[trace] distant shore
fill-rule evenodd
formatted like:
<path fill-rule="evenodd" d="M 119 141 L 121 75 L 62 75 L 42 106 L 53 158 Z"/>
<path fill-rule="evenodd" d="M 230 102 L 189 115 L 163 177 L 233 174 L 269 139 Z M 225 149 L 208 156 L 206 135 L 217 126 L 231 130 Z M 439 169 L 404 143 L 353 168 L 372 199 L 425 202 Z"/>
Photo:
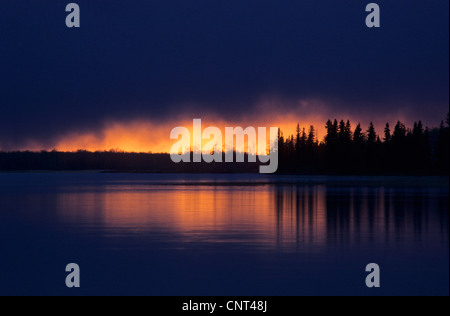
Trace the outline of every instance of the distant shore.
<path fill-rule="evenodd" d="M 374 175 L 370 176 L 360 175 L 353 176 L 335 175 L 288 175 L 276 174 L 272 175 L 252 173 L 158 173 L 132 172 L 110 172 L 97 170 L 75 171 L 67 171 L 31 170 L 29 171 L 0 171 L 0 181 L 11 184 L 17 182 L 50 179 L 54 181 L 80 181 L 88 183 L 94 183 L 108 181 L 115 183 L 121 183 L 121 181 L 130 181 L 136 185 L 169 186 L 211 186 L 218 187 L 222 186 L 239 187 L 278 186 L 330 186 L 342 188 L 359 186 L 358 187 L 414 188 L 437 188 L 447 190 L 450 186 L 449 176 L 384 176 Z"/>
<path fill-rule="evenodd" d="M 204 162 L 198 163 L 173 163 L 169 154 L 161 153 L 94 152 L 83 151 L 73 152 L 60 152 L 54 151 L 30 152 L 0 152 L 0 172 L 80 172 L 113 173 L 162 173 L 211 174 L 258 174 L 260 164 L 247 162 L 241 163 L 219 163 L 215 162 L 209 163 Z M 276 175 L 331 176 L 449 176 L 441 171 L 431 169 L 423 170 L 419 169 L 399 172 L 391 171 L 375 173 L 369 170 L 363 170 L 346 172 L 346 170 L 335 170 L 327 168 L 302 168 L 300 164 L 295 171 L 288 171 L 281 165 Z"/>

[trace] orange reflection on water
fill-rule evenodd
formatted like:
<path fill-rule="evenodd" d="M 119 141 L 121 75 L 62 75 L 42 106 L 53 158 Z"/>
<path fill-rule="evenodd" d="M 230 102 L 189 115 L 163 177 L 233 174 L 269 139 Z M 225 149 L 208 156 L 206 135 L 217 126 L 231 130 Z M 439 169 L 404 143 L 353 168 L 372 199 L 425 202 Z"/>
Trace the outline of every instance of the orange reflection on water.
<path fill-rule="evenodd" d="M 448 238 L 448 227 L 443 226 L 436 230 L 436 224 L 445 220 L 444 215 L 436 212 L 428 214 L 428 210 L 440 209 L 441 198 L 427 198 L 434 192 L 418 191 L 414 194 L 386 188 L 345 188 L 320 185 L 270 185 L 266 184 L 250 185 L 200 183 L 196 184 L 172 183 L 166 185 L 120 184 L 66 191 L 57 195 L 57 211 L 61 222 L 70 226 L 90 228 L 108 238 L 128 238 L 132 236 L 146 236 L 171 245 L 207 243 L 211 248 L 218 244 L 225 244 L 238 247 L 245 245 L 256 248 L 275 249 L 290 252 L 320 253 L 326 247 L 381 244 L 404 241 L 408 238 Z"/>
<path fill-rule="evenodd" d="M 138 234 L 153 230 L 168 232 L 186 242 L 200 242 L 250 244 L 260 247 L 294 249 L 301 242 L 309 247 L 322 244 L 326 237 L 325 231 L 324 198 L 319 191 L 303 196 L 289 196 L 282 192 L 282 198 L 269 186 L 195 186 L 116 186 L 112 185 L 96 192 L 80 192 L 62 193 L 58 195 L 58 209 L 67 211 L 60 215 L 62 221 L 68 223 L 75 222 L 90 226 L 101 226 L 105 231 L 105 236 L 115 236 L 133 233 Z"/>

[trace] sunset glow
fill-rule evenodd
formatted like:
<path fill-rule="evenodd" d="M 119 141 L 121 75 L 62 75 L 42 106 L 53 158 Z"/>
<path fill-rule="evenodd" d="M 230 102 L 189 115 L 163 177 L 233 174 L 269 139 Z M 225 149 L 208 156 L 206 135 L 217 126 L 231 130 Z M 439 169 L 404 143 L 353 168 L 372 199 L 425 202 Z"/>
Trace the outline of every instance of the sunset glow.
<path fill-rule="evenodd" d="M 101 130 L 93 132 L 89 131 L 81 132 L 75 132 L 62 136 L 58 141 L 54 148 L 39 148 L 48 150 L 69 151 L 85 150 L 90 151 L 106 151 L 113 150 L 129 152 L 158 153 L 169 153 L 172 146 L 177 140 L 170 140 L 170 133 L 173 128 L 179 126 L 186 127 L 192 135 L 192 121 L 188 121 L 165 123 L 155 123 L 151 121 L 134 121 L 122 123 L 117 122 L 108 124 Z M 279 127 L 285 135 L 295 134 L 297 122 L 288 119 L 280 123 L 276 124 L 273 122 L 251 122 L 244 124 L 240 124 L 240 122 L 231 122 L 206 120 L 202 121 L 202 129 L 206 128 L 210 126 L 216 126 L 224 133 L 226 127 L 235 127 L 240 126 L 244 129 L 249 126 L 254 126 Z M 301 125 L 307 132 L 310 125 L 314 125 L 316 129 L 320 141 L 325 133 L 324 122 L 316 121 Z M 255 144 L 250 144 L 251 152 L 256 152 Z M 210 139 L 202 139 L 202 146 L 207 144 Z M 184 144 L 184 147 L 192 147 L 192 140 L 190 144 Z M 246 141 L 246 152 L 248 148 L 248 144 Z M 38 149 L 39 145 L 34 147 Z"/>

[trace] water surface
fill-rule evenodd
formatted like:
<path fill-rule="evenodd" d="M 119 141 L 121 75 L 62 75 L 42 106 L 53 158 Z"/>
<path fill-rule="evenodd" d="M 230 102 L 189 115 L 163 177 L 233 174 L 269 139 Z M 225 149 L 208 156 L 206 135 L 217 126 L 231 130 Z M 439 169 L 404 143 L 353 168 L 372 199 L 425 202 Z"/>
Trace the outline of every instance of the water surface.
<path fill-rule="evenodd" d="M 75 294 L 98 295 L 371 295 L 449 295 L 449 257 L 448 178 L 318 177 L 291 177 L 252 175 L 103 174 L 99 173 L 10 173 L 0 175 L 0 243 L 1 247 L 0 294 L 67 295 Z M 382 270 L 382 288 L 369 290 L 365 285 L 365 265 L 378 262 Z M 81 289 L 66 289 L 65 284 L 65 265 L 72 262 L 79 264 L 82 272 Z"/>

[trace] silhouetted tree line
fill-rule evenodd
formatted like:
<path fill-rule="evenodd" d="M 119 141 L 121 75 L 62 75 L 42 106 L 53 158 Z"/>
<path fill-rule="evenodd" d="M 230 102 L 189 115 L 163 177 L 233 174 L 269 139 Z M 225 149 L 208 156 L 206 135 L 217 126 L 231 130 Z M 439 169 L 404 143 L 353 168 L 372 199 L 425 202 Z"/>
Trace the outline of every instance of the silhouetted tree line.
<path fill-rule="evenodd" d="M 260 169 L 258 165 L 254 163 L 209 163 L 204 162 L 200 163 L 173 163 L 169 154 L 135 153 L 131 153 L 115 151 L 95 152 L 81 150 L 76 152 L 66 152 L 50 151 L 32 152 L 28 151 L 18 152 L 0 152 L 0 171 L 95 171 L 118 172 L 140 172 L 163 173 L 255 173 Z"/>
<path fill-rule="evenodd" d="M 326 135 L 323 141 L 319 143 L 313 126 L 306 130 L 297 125 L 296 135 L 285 137 L 279 130 L 279 173 L 312 174 L 313 173 L 338 174 L 390 174 L 449 175 L 449 119 L 447 114 L 446 122 L 442 121 L 440 127 L 431 129 L 424 127 L 421 121 L 414 123 L 413 128 L 407 128 L 400 120 L 392 127 L 388 122 L 381 135 L 376 132 L 373 122 L 365 131 L 359 123 L 353 130 L 350 121 L 327 120 L 326 125 Z"/>
<path fill-rule="evenodd" d="M 296 134 L 286 137 L 279 130 L 279 173 L 298 174 L 403 174 L 430 175 L 449 175 L 449 118 L 447 114 L 446 122 L 442 121 L 440 127 L 431 129 L 423 126 L 422 122 L 416 122 L 412 128 L 408 128 L 399 121 L 392 128 L 388 122 L 380 136 L 371 122 L 366 131 L 358 124 L 354 129 L 349 121 L 326 121 L 326 135 L 320 143 L 313 125 L 307 129 L 297 126 Z M 59 171 L 68 170 L 76 171 L 95 170 L 118 172 L 151 172 L 222 173 L 259 173 L 259 165 L 255 163 L 172 163 L 169 154 L 129 153 L 115 151 L 95 152 L 82 151 L 74 152 L 62 152 L 54 151 L 28 152 L 0 152 L 0 171 L 14 171 L 37 170 Z"/>

